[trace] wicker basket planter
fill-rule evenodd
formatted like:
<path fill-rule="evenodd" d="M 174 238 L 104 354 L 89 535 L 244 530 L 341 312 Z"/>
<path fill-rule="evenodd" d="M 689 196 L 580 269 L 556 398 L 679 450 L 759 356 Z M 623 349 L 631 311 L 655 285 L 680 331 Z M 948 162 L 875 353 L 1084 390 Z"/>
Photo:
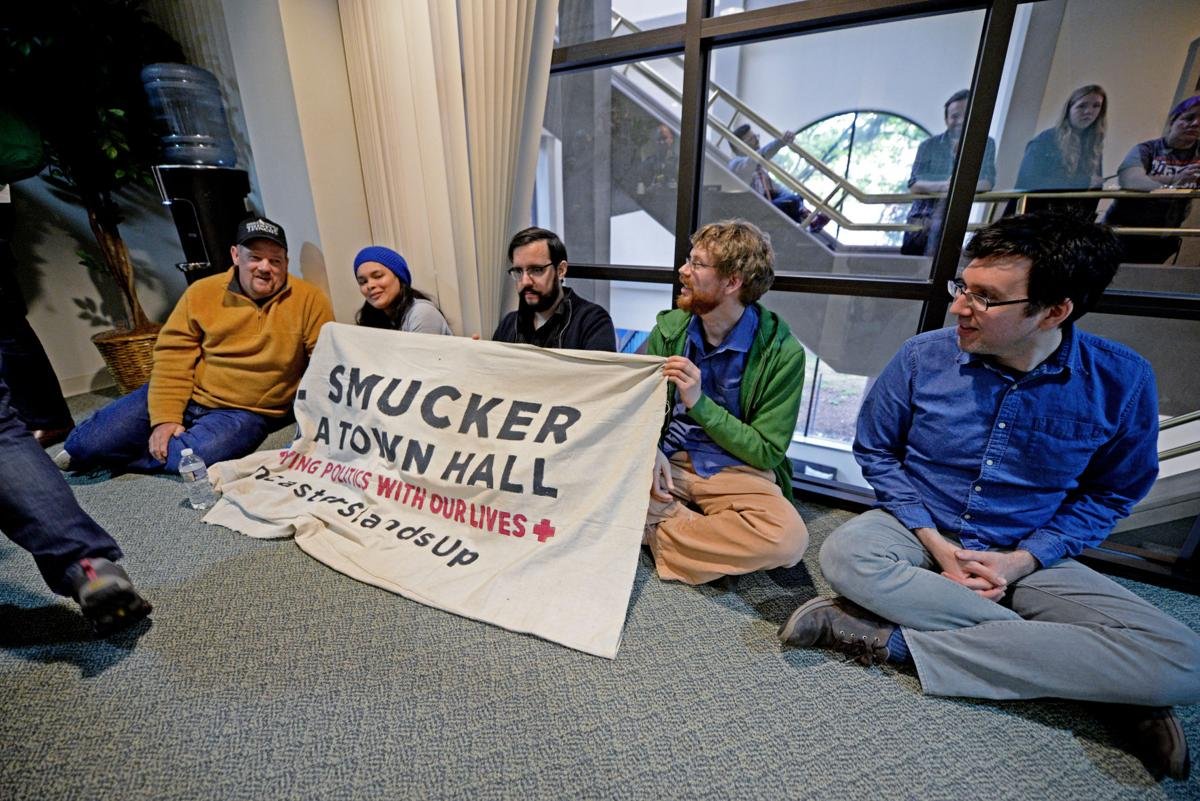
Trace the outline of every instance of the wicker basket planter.
<path fill-rule="evenodd" d="M 153 350 L 161 324 L 151 324 L 150 326 L 132 330 L 118 329 L 102 332 L 93 336 L 92 340 L 100 352 L 121 393 L 126 394 L 139 388 L 149 380 L 153 363 Z"/>

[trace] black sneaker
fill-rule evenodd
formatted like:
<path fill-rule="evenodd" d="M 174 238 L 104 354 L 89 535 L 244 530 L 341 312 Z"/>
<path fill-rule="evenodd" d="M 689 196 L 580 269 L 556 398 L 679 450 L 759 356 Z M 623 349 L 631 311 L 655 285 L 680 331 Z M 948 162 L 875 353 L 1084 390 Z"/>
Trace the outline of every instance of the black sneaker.
<path fill-rule="evenodd" d="M 823 647 L 841 651 L 865 666 L 885 662 L 888 656 L 887 641 L 895 629 L 894 625 L 883 620 L 844 598 L 819 598 L 809 601 L 795 610 L 778 632 L 779 639 L 787 644 L 802 647 Z"/>
<path fill-rule="evenodd" d="M 118 565 L 105 558 L 85 558 L 71 566 L 66 573 L 73 588 L 73 594 L 80 606 L 82 613 L 89 621 L 98 635 L 103 636 L 132 625 L 150 614 L 152 606 L 136 592 L 126 572 Z"/>

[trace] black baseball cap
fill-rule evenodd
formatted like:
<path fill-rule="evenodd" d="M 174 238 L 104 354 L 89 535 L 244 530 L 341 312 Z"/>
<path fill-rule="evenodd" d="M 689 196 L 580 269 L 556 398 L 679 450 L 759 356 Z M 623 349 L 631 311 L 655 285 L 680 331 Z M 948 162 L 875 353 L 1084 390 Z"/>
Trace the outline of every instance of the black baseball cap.
<path fill-rule="evenodd" d="M 236 238 L 236 244 L 242 245 L 251 240 L 258 239 L 265 239 L 275 243 L 287 250 L 286 235 L 281 225 L 261 216 L 246 219 L 239 223 Z"/>

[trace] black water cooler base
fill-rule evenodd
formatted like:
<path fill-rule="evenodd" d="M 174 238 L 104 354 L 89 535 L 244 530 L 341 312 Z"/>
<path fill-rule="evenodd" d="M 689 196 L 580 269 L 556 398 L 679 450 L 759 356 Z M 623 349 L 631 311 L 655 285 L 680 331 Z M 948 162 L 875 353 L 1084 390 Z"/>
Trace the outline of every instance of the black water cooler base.
<path fill-rule="evenodd" d="M 230 250 L 234 242 L 238 223 L 247 216 L 245 201 L 250 189 L 247 171 L 238 169 L 207 166 L 175 165 L 160 165 L 153 168 L 163 202 L 169 207 L 180 238 L 184 259 L 178 266 L 189 284 L 200 278 L 225 271 L 231 265 Z"/>

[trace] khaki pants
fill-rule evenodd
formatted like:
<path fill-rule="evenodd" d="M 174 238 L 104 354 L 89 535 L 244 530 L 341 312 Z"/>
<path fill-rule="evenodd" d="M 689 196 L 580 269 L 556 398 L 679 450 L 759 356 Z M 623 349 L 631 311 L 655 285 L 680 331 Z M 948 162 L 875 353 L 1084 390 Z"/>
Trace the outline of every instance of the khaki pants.
<path fill-rule="evenodd" d="M 733 575 L 797 564 L 803 555 L 809 538 L 806 526 L 794 507 L 783 495 L 770 472 L 743 465 L 723 469 L 707 479 L 694 473 L 688 453 L 681 451 L 671 457 L 674 501 L 664 503 L 651 498 L 646 521 L 645 541 L 651 548 L 660 578 L 694 584 L 701 584 L 725 575 Z"/>

